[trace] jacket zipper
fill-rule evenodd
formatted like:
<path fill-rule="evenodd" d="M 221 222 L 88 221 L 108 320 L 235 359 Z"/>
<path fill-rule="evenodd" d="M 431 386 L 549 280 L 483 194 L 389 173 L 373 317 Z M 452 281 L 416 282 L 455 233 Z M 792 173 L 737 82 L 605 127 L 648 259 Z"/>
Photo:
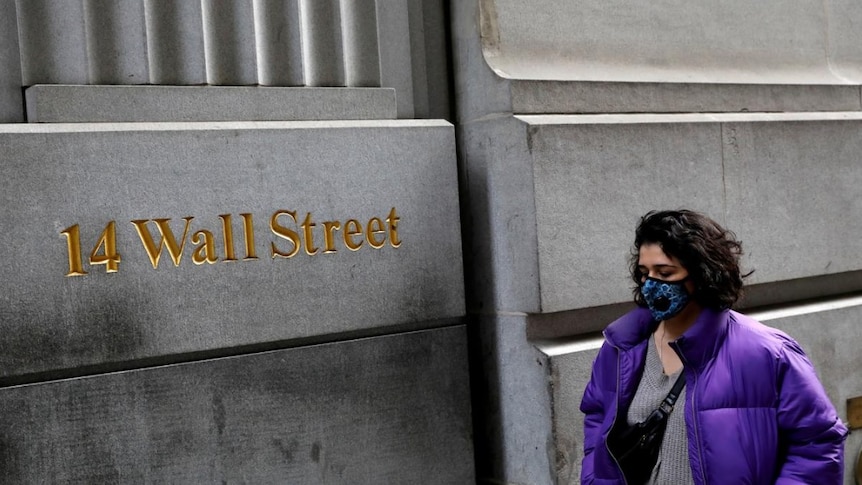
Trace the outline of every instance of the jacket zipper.
<path fill-rule="evenodd" d="M 620 405 L 621 379 L 621 350 L 612 344 L 610 345 L 617 351 L 617 368 L 616 391 L 616 408 L 614 414 L 614 418 L 609 432 L 613 431 L 619 413 Z M 609 454 L 613 460 L 621 474 L 624 484 L 628 485 L 625 475 L 617 459 L 611 451 L 606 438 L 605 441 L 605 446 Z"/>
<path fill-rule="evenodd" d="M 707 485 L 707 481 L 704 468 L 704 462 L 702 452 L 702 445 L 699 433 L 697 399 L 697 393 L 698 375 L 689 364 L 682 353 L 678 348 L 678 343 L 674 349 L 682 360 L 685 366 L 692 370 L 694 381 L 691 397 L 693 410 L 692 417 L 694 423 L 694 427 L 697 451 L 700 464 L 700 470 L 703 485 Z"/>

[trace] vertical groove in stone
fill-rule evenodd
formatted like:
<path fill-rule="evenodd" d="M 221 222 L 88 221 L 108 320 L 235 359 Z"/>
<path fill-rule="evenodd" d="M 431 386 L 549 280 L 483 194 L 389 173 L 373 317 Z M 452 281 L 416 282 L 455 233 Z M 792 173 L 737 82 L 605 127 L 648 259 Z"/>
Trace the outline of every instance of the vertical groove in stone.
<path fill-rule="evenodd" d="M 20 52 L 19 48 L 16 5 L 14 0 L 0 0 L 0 123 L 7 123 L 24 121 L 24 112 L 21 85 L 22 85 Z"/>
<path fill-rule="evenodd" d="M 423 117 L 438 119 L 450 119 L 449 77 L 448 72 L 447 31 L 446 17 L 444 9 L 444 0 L 425 0 L 423 4 L 423 24 L 426 78 L 427 111 Z"/>
<path fill-rule="evenodd" d="M 17 0 L 16 4 L 17 8 L 22 79 L 24 86 L 40 83 L 67 84 L 87 84 L 89 78 L 83 6 L 80 0 Z"/>
<path fill-rule="evenodd" d="M 379 87 L 381 78 L 380 69 L 380 60 L 378 48 L 376 8 L 376 0 L 345 0 L 340 3 L 340 11 L 342 38 L 344 58 L 345 84 L 350 87 Z"/>
<path fill-rule="evenodd" d="M 413 87 L 408 5 L 403 1 L 385 2 L 377 1 L 377 22 L 380 70 L 380 86 L 396 89 L 397 114 L 398 118 L 409 119 L 414 117 L 413 94 Z"/>
<path fill-rule="evenodd" d="M 303 68 L 306 86 L 344 86 L 345 82 L 340 22 L 340 8 L 338 0 L 300 0 Z"/>
<path fill-rule="evenodd" d="M 144 84 L 149 82 L 144 6 L 143 0 L 83 0 L 85 14 L 90 84 Z"/>
<path fill-rule="evenodd" d="M 202 10 L 207 80 L 210 85 L 258 85 L 255 38 L 254 13 L 252 0 L 202 0 Z"/>
<path fill-rule="evenodd" d="M 200 2 L 189 0 L 144 0 L 149 76 L 150 83 L 168 85 L 198 85 L 206 83 L 206 72 L 203 37 L 201 6 Z"/>
<path fill-rule="evenodd" d="M 254 20 L 259 84 L 270 86 L 302 86 L 304 82 L 302 67 L 302 44 L 300 26 L 299 0 L 254 0 Z"/>
<path fill-rule="evenodd" d="M 415 118 L 427 118 L 429 111 L 428 86 L 425 43 L 423 0 L 407 0 L 408 6 L 410 41 L 411 58 L 412 62 L 411 69 L 412 73 L 414 114 Z"/>

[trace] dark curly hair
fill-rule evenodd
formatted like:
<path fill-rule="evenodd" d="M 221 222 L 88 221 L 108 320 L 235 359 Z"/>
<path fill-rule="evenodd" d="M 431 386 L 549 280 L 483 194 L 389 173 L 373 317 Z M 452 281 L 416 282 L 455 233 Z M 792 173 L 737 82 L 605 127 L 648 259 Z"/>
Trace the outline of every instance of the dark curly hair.
<path fill-rule="evenodd" d="M 743 253 L 741 243 L 734 234 L 703 214 L 687 210 L 671 211 L 652 211 L 643 216 L 636 230 L 635 239 L 630 261 L 631 278 L 637 284 L 633 291 L 635 304 L 647 306 L 639 289 L 644 275 L 638 268 L 640 246 L 644 244 L 658 244 L 666 254 L 677 258 L 687 270 L 695 288 L 691 298 L 705 308 L 718 309 L 730 308 L 742 295 L 743 278 L 751 274 L 741 275 L 739 260 Z"/>

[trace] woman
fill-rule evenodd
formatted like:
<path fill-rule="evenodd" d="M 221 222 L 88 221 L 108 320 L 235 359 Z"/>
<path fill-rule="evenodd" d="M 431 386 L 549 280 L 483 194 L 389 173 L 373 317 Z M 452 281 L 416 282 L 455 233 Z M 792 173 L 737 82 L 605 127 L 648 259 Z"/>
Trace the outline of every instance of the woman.
<path fill-rule="evenodd" d="M 646 472 L 650 484 L 841 484 L 843 479 L 843 443 L 847 430 L 826 395 L 812 365 L 798 344 L 785 334 L 729 309 L 741 295 L 743 279 L 738 265 L 742 247 L 733 234 L 702 214 L 685 210 L 647 213 L 637 227 L 631 263 L 635 302 L 640 306 L 608 326 L 580 407 L 585 414 L 585 437 L 581 479 L 583 484 L 625 484 L 624 474 L 618 463 L 620 451 L 612 452 L 617 434 L 646 419 L 668 395 L 680 374 L 683 378 L 676 408 L 670 411 L 656 465 Z"/>

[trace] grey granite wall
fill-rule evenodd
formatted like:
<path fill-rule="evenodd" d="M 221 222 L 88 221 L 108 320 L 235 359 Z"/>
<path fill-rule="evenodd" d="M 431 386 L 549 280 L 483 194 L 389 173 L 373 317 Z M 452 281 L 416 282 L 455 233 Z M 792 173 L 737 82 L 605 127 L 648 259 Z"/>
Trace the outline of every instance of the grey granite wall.
<path fill-rule="evenodd" d="M 232 0 L 224 2 L 0 0 L 0 124 L 0 242 L 5 279 L 0 284 L 0 483 L 102 483 L 474 483 L 473 440 L 454 128 L 442 119 L 450 116 L 445 4 L 442 0 L 383 2 Z"/>
<path fill-rule="evenodd" d="M 639 6 L 605 2 L 478 0 L 453 3 L 453 50 L 468 302 L 473 327 L 473 368 L 479 380 L 493 383 L 483 398 L 475 397 L 477 425 L 491 431 L 477 439 L 477 475 L 482 483 L 578 483 L 581 419 L 577 408 L 598 343 L 597 332 L 633 305 L 627 264 L 635 223 L 648 210 L 686 207 L 705 212 L 735 231 L 746 248 L 745 268 L 755 269 L 744 305 L 750 310 L 765 306 L 793 308 L 810 299 L 829 301 L 862 291 L 858 235 L 862 229 L 862 171 L 857 162 L 862 125 L 862 67 L 858 29 L 852 29 L 862 10 L 843 2 L 785 4 L 732 2 L 706 6 L 656 2 Z M 852 349 L 835 347 L 833 353 L 811 353 L 840 415 L 847 420 L 845 398 L 862 394 Z M 790 332 L 803 340 L 817 331 L 825 340 L 858 340 L 859 332 L 816 311 Z"/>

